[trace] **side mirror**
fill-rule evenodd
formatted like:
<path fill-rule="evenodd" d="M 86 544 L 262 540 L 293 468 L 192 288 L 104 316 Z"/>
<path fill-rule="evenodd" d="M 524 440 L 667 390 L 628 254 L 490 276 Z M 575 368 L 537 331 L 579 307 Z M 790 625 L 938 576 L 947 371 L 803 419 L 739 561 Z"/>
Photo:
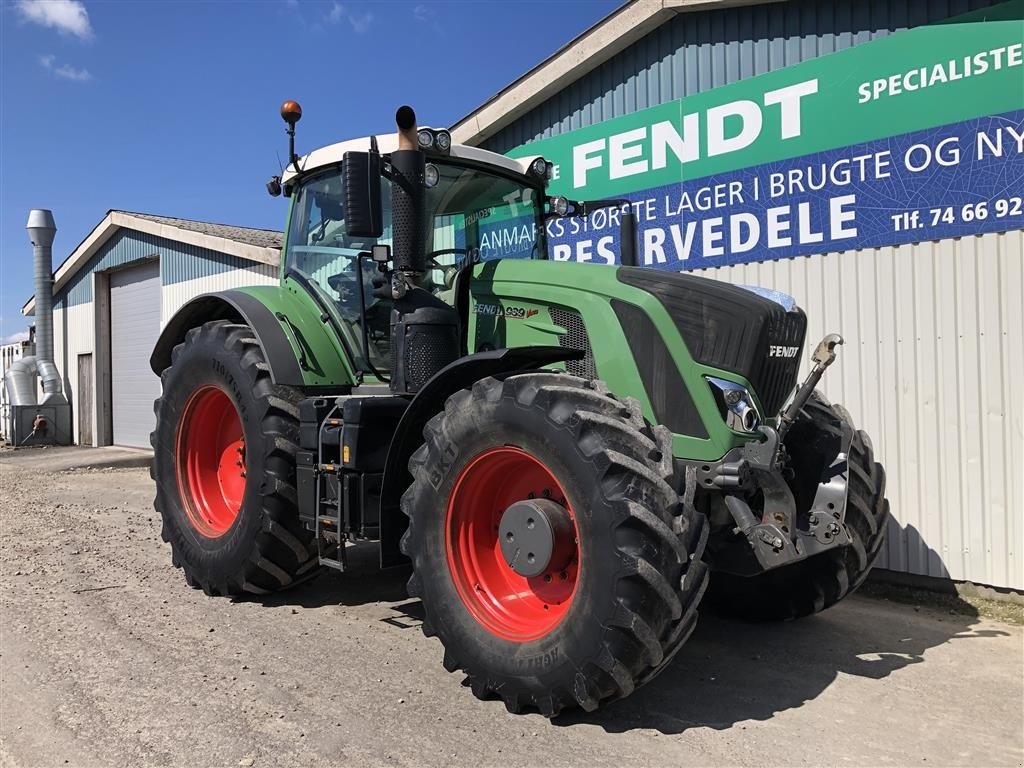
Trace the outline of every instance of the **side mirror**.
<path fill-rule="evenodd" d="M 383 222 L 381 204 L 381 179 L 380 156 L 377 152 L 345 152 L 342 164 L 342 182 L 344 198 L 346 232 L 348 236 L 377 238 L 383 234 Z"/>
<path fill-rule="evenodd" d="M 637 266 L 637 224 L 633 207 L 627 204 L 622 210 L 620 218 L 620 264 L 624 266 Z"/>

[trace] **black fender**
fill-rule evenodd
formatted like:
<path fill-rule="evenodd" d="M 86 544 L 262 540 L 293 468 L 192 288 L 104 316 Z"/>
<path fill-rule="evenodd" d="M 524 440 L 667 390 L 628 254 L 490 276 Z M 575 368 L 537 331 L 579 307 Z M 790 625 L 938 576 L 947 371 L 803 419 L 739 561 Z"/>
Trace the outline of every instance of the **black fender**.
<path fill-rule="evenodd" d="M 401 496 L 411 483 L 412 479 L 408 471 L 408 463 L 412 453 L 423 443 L 423 430 L 427 422 L 444 407 L 444 403 L 451 395 L 483 378 L 535 370 L 554 363 L 580 359 L 585 355 L 580 350 L 551 346 L 533 346 L 516 348 L 491 350 L 462 357 L 435 374 L 420 390 L 411 401 L 395 430 L 386 460 L 382 483 L 380 525 L 380 551 L 382 568 L 398 565 L 408 561 L 399 550 L 400 540 L 408 525 L 407 519 L 400 509 Z"/>
<path fill-rule="evenodd" d="M 183 305 L 167 324 L 159 336 L 150 358 L 150 367 L 159 376 L 171 363 L 172 352 L 175 346 L 183 341 L 188 330 L 211 320 L 229 320 L 244 323 L 252 327 L 268 364 L 273 383 L 282 385 L 303 386 L 303 378 L 296 356 L 280 323 L 272 311 L 260 300 L 245 292 L 236 290 L 218 292 L 200 295 Z"/>

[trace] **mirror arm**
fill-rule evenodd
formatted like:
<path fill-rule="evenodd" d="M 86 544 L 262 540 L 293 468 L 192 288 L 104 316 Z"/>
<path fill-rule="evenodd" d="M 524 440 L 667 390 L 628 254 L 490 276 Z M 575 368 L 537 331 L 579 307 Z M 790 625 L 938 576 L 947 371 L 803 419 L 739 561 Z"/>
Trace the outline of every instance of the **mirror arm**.
<path fill-rule="evenodd" d="M 372 258 L 372 252 L 360 252 L 356 258 L 356 262 L 360 308 L 360 323 L 363 352 L 365 360 L 371 372 L 379 381 L 390 382 L 390 377 L 383 375 L 373 364 L 370 354 L 369 339 L 366 316 L 366 303 L 364 289 L 364 275 L 362 262 L 364 258 Z"/>

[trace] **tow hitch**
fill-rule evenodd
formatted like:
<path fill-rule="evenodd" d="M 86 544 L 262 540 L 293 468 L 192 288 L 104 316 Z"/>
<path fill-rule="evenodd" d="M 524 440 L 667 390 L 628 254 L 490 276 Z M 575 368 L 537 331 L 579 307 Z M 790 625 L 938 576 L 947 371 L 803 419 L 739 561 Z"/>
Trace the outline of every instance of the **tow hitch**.
<path fill-rule="evenodd" d="M 783 439 L 816 387 L 825 371 L 836 359 L 835 347 L 844 343 L 843 338 L 838 334 L 827 334 L 820 342 L 812 355 L 812 361 L 815 365 L 797 391 L 792 402 L 781 416 L 779 430 L 779 440 Z"/>
<path fill-rule="evenodd" d="M 720 462 L 697 470 L 698 483 L 706 487 L 716 487 L 725 492 L 724 502 L 736 525 L 736 530 L 746 537 L 762 570 L 773 569 L 849 543 L 850 539 L 844 524 L 848 477 L 847 460 L 854 433 L 850 418 L 840 419 L 842 435 L 838 448 L 822 472 L 810 509 L 798 513 L 793 492 L 786 479 L 787 457 L 783 439 L 803 409 L 825 371 L 836 359 L 835 348 L 844 342 L 839 334 L 828 334 L 817 346 L 812 356 L 814 366 L 781 417 L 777 428 L 765 424 L 759 428 L 765 440 L 750 442 L 729 452 Z M 763 509 L 759 517 L 753 510 L 748 500 L 759 489 L 763 497 Z M 737 571 L 744 570 L 737 564 Z"/>

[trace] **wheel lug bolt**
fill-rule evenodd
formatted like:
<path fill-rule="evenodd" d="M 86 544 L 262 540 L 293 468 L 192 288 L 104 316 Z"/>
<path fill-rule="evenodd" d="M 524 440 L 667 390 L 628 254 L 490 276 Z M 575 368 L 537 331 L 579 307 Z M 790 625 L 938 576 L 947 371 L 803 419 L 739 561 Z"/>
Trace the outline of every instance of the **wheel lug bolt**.
<path fill-rule="evenodd" d="M 544 581 L 547 583 L 551 582 L 552 578 L 550 574 L 545 574 L 544 577 Z"/>
<path fill-rule="evenodd" d="M 567 580 L 568 576 L 567 572 L 563 569 L 560 573 L 560 578 L 563 580 Z"/>

